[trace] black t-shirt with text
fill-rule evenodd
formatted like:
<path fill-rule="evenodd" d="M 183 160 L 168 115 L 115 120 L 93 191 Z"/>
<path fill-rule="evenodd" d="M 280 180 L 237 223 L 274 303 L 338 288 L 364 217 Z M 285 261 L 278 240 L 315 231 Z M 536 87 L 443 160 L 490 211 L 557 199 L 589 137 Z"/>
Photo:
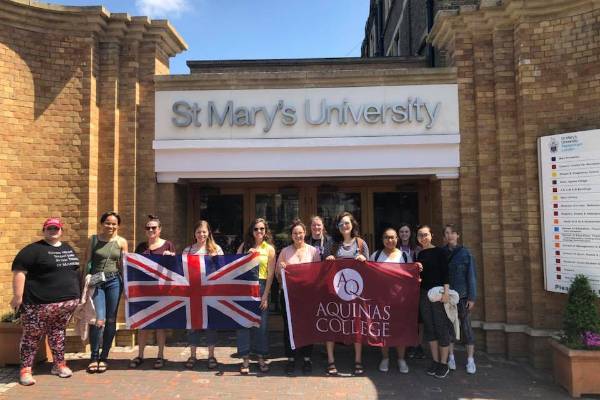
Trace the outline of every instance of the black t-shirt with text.
<path fill-rule="evenodd" d="M 23 304 L 47 304 L 80 298 L 80 286 L 79 261 L 73 249 L 68 244 L 64 243 L 57 247 L 52 246 L 43 240 L 25 246 L 17 255 L 12 263 L 12 271 L 27 271 L 23 299 Z"/>

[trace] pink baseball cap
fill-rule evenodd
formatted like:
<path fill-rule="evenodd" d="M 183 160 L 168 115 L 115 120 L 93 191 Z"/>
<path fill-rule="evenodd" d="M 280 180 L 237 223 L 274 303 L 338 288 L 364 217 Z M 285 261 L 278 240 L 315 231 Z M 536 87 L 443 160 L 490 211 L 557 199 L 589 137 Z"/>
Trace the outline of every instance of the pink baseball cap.
<path fill-rule="evenodd" d="M 50 218 L 46 219 L 43 225 L 43 229 L 46 229 L 47 227 L 54 226 L 60 228 L 64 227 L 63 226 L 63 224 L 59 218 L 51 217 L 53 218 Z"/>

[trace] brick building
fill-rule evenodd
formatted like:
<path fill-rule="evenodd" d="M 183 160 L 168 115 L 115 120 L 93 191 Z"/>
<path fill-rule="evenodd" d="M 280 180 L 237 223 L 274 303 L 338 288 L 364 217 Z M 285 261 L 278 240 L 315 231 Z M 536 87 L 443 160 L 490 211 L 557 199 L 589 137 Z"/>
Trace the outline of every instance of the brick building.
<path fill-rule="evenodd" d="M 367 39 L 362 52 L 366 55 L 395 55 L 388 58 L 189 62 L 190 75 L 168 75 L 168 58 L 185 49 L 187 45 L 166 22 L 111 13 L 100 7 L 58 7 L 13 0 L 0 1 L 0 167 L 0 304 L 8 304 L 10 294 L 10 261 L 19 248 L 38 237 L 41 221 L 48 215 L 61 215 L 67 222 L 67 238 L 80 249 L 88 236 L 96 231 L 99 213 L 115 208 L 124 216 L 123 235 L 133 244 L 141 238 L 145 214 L 158 212 L 165 227 L 162 234 L 182 246 L 187 243 L 194 219 L 209 218 L 225 248 L 233 248 L 251 218 L 264 215 L 270 220 L 281 244 L 285 239 L 285 226 L 291 217 L 322 213 L 328 218 L 342 207 L 356 212 L 369 245 L 375 246 L 383 225 L 401 220 L 433 223 L 435 233 L 449 220 L 462 225 L 464 242 L 472 249 L 479 263 L 478 287 L 480 295 L 475 315 L 479 345 L 488 352 L 528 358 L 535 366 L 548 364 L 547 337 L 560 327 L 564 295 L 544 291 L 536 139 L 544 135 L 598 128 L 600 99 L 599 43 L 600 5 L 592 0 L 517 1 L 445 2 L 426 2 L 434 7 L 451 6 L 437 13 L 433 21 L 412 16 L 408 25 L 414 33 L 406 51 L 394 44 L 394 33 L 403 32 L 417 1 L 370 2 L 392 16 L 404 10 L 390 28 L 378 27 L 373 44 Z M 427 42 L 443 55 L 445 67 L 431 68 Z M 395 114 L 391 106 L 407 112 Z"/>
<path fill-rule="evenodd" d="M 445 10 L 455 10 L 462 6 L 477 6 L 482 0 L 370 0 L 369 14 L 365 26 L 365 36 L 361 50 L 361 57 L 418 57 L 425 58 L 431 66 L 446 66 L 445 52 L 433 48 L 427 41 L 427 37 L 434 23 L 434 19 L 438 12 Z"/>

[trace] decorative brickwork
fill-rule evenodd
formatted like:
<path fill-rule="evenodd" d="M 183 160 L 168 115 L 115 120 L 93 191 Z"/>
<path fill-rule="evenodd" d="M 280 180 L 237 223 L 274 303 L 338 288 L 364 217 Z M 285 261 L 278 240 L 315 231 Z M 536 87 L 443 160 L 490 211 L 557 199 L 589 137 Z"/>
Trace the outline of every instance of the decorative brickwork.
<path fill-rule="evenodd" d="M 125 14 L 111 14 L 101 7 L 64 7 L 19 0 L 0 0 L 0 282 L 0 311 L 6 311 L 12 293 L 10 265 L 17 251 L 25 245 L 41 237 L 41 224 L 47 216 L 61 216 L 65 222 L 65 237 L 80 253 L 90 235 L 96 232 L 99 216 L 104 210 L 117 209 L 124 217 L 122 233 L 129 241 L 130 246 L 135 245 L 137 223 L 140 218 L 136 212 L 155 212 L 158 203 L 151 147 L 154 125 L 154 75 L 168 73 L 168 58 L 187 48 L 183 41 L 166 21 L 151 21 L 145 17 L 130 17 Z M 144 206 L 138 207 L 137 201 L 141 198 Z M 145 173 L 140 175 L 138 164 Z"/>
<path fill-rule="evenodd" d="M 482 294 L 477 315 L 485 334 L 484 344 L 487 351 L 519 356 L 527 354 L 535 365 L 549 364 L 549 353 L 544 332 L 560 328 L 564 300 L 566 296 L 547 292 L 543 288 L 543 276 L 536 139 L 544 135 L 597 128 L 600 124 L 600 63 L 600 33 L 596 28 L 600 22 L 600 5 L 591 1 L 554 1 L 551 8 L 545 1 L 530 1 L 524 4 L 514 1 L 484 2 L 479 9 L 470 6 L 437 15 L 430 39 L 438 50 L 447 51 L 449 65 L 456 67 L 459 86 L 461 135 L 460 206 L 464 242 L 470 245 L 479 261 L 479 284 Z"/>

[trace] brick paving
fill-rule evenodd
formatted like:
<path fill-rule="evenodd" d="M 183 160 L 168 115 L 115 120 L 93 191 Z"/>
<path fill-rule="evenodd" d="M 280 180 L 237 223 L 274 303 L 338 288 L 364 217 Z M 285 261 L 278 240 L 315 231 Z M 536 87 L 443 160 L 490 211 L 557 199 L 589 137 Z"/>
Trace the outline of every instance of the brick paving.
<path fill-rule="evenodd" d="M 273 356 L 270 361 L 271 371 L 266 375 L 258 374 L 255 362 L 249 376 L 239 376 L 239 359 L 231 357 L 235 351 L 233 334 L 222 335 L 215 354 L 221 364 L 218 372 L 206 369 L 206 348 L 198 348 L 199 361 L 194 370 L 186 370 L 183 365 L 190 351 L 182 346 L 169 346 L 166 351 L 168 362 L 163 370 L 152 370 L 153 359 L 148 359 L 136 370 L 128 369 L 128 360 L 138 354 L 135 348 L 116 348 L 111 354 L 110 370 L 103 374 L 86 374 L 85 368 L 89 354 L 68 354 L 69 364 L 75 373 L 71 379 L 61 379 L 49 374 L 50 363 L 39 365 L 34 371 L 38 383 L 30 387 L 23 387 L 15 383 L 17 376 L 17 368 L 0 368 L 0 399 L 97 399 L 99 394 L 105 399 L 206 399 L 294 399 L 298 398 L 341 399 L 396 399 L 400 398 L 447 399 L 477 398 L 490 399 L 569 399 L 567 392 L 555 384 L 547 371 L 535 370 L 522 363 L 508 361 L 481 353 L 477 355 L 478 371 L 476 375 L 468 375 L 464 370 L 465 354 L 457 352 L 458 369 L 443 380 L 425 375 L 428 360 L 409 360 L 410 374 L 403 375 L 393 368 L 386 374 L 377 371 L 379 356 L 377 349 L 368 349 L 365 353 L 366 376 L 351 377 L 352 347 L 337 346 L 337 365 L 342 375 L 336 378 L 326 377 L 324 373 L 326 362 L 323 347 L 317 346 L 313 357 L 314 369 L 312 374 L 304 377 L 298 368 L 295 377 L 286 377 L 283 371 L 285 364 L 280 333 L 273 333 L 272 340 Z M 149 346 L 145 357 L 156 355 L 156 347 Z"/>

